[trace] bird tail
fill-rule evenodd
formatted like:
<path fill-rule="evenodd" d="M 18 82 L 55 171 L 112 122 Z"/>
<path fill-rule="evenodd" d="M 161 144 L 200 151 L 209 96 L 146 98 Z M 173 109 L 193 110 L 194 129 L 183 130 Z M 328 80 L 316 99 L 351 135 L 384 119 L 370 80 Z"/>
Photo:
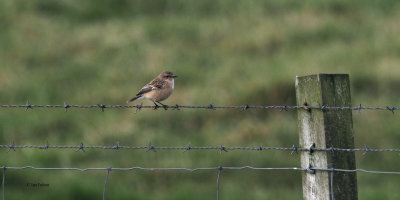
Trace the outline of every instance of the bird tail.
<path fill-rule="evenodd" d="M 143 96 L 141 95 L 137 95 L 139 96 L 136 96 L 128 100 L 127 103 L 132 102 L 136 100 L 141 97 Z"/>

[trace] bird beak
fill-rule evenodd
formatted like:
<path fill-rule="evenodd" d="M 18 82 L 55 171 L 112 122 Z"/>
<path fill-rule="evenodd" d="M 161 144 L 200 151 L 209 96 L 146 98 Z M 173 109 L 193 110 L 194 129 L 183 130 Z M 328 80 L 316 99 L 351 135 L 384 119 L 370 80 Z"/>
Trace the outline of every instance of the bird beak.
<path fill-rule="evenodd" d="M 174 75 L 171 77 L 176 78 L 179 76 Z"/>

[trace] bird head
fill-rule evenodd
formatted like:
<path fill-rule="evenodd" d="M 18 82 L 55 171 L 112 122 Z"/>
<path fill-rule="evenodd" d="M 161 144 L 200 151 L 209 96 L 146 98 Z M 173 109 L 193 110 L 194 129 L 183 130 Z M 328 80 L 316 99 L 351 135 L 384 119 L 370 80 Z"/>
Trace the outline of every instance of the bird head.
<path fill-rule="evenodd" d="M 158 76 L 160 76 L 165 79 L 170 79 L 170 80 L 175 78 L 178 77 L 171 72 L 167 71 L 163 72 Z"/>

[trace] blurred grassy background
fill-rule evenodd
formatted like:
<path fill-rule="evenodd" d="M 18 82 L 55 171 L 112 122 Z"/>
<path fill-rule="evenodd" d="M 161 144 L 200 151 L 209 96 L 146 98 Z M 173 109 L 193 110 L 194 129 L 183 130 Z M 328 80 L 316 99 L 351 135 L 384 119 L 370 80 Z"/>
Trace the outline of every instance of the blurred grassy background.
<path fill-rule="evenodd" d="M 363 0 L 310 1 L 284 0 L 277 1 L 179 0 L 100 0 L 96 1 L 46 0 L 2 0 L 0 4 L 0 104 L 24 104 L 28 98 L 31 104 L 122 104 L 161 71 L 170 70 L 178 75 L 174 94 L 164 103 L 186 105 L 207 105 L 212 102 L 216 105 L 295 105 L 294 76 L 318 73 L 349 73 L 351 78 L 353 104 L 367 106 L 398 105 L 400 81 L 400 2 L 396 0 L 367 1 Z M 190 143 L 194 146 L 290 146 L 298 143 L 296 112 L 250 110 L 245 112 L 237 110 L 215 111 L 208 110 L 154 111 L 144 110 L 135 115 L 132 110 L 107 110 L 103 113 L 98 110 L 56 110 L 38 109 L 30 110 L 0 109 L 0 144 L 8 144 L 12 141 L 19 145 L 37 144 L 68 145 L 113 145 L 118 141 L 123 145 L 146 145 L 150 142 L 157 146 L 184 146 Z M 0 165 L 48 167 L 197 167 L 250 165 L 260 167 L 276 167 L 299 166 L 299 156 L 272 151 L 254 152 L 232 151 L 220 154 L 216 151 L 163 151 L 153 152 L 120 150 L 116 151 L 87 150 L 83 153 L 72 150 L 39 150 L 19 149 L 8 153 L 4 149 L 0 153 Z M 107 199 L 214 199 L 216 195 L 216 172 L 124 172 L 112 171 L 107 189 Z M 101 199 L 106 172 L 7 170 L 6 199 Z M 301 173 L 282 171 L 246 171 L 223 171 L 221 179 L 221 199 L 302 199 Z M 386 112 L 363 111 L 353 113 L 356 147 L 363 147 L 366 143 L 372 148 L 399 148 L 400 134 L 399 115 Z M 399 176 L 366 174 L 359 173 L 359 199 L 400 199 Z M 357 153 L 357 167 L 366 169 L 399 171 L 400 159 L 397 153 L 370 153 L 365 156 Z M 49 188 L 27 188 L 26 183 L 49 183 Z"/>

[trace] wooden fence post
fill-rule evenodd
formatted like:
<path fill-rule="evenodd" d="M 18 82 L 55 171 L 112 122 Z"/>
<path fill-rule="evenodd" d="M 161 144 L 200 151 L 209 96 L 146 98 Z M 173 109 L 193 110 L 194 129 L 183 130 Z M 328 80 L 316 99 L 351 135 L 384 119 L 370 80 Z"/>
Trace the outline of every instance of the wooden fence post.
<path fill-rule="evenodd" d="M 298 116 L 299 138 L 300 147 L 307 148 L 312 146 L 316 148 L 328 148 L 332 147 L 339 148 L 354 148 L 354 140 L 352 114 L 352 110 L 346 110 L 298 109 Z M 319 74 L 307 76 L 296 77 L 296 97 L 298 106 L 351 106 L 350 83 L 348 74 Z M 331 191 L 331 171 L 320 171 L 316 170 L 314 174 L 307 171 L 303 172 L 302 176 L 303 192 L 303 200 L 333 200 L 332 197 L 336 200 L 357 200 L 357 186 L 356 173 L 333 172 L 333 194 Z M 301 154 L 301 168 L 324 168 L 355 169 L 355 152 L 333 151 L 319 151 L 309 152 L 303 151 Z"/>

